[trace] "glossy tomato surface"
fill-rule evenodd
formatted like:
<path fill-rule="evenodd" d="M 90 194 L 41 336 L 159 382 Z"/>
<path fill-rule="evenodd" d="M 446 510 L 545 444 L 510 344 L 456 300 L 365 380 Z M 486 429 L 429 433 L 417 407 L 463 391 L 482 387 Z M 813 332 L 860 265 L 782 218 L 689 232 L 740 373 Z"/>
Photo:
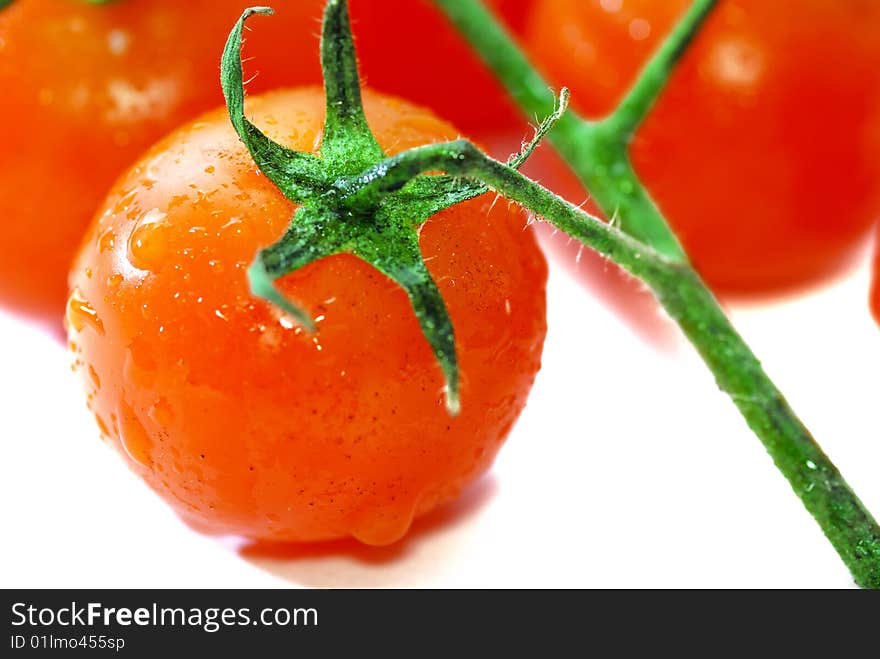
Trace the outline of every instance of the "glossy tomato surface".
<path fill-rule="evenodd" d="M 282 290 L 310 311 L 320 329 L 314 337 L 295 326 L 275 308 L 250 295 L 245 272 L 257 250 L 280 238 L 295 209 L 257 169 L 232 129 L 224 110 L 218 110 L 171 134 L 118 181 L 89 231 L 72 274 L 68 318 L 72 346 L 88 392 L 89 404 L 104 435 L 130 464 L 182 517 L 203 530 L 275 541 L 315 541 L 352 535 L 368 544 L 387 544 L 403 536 L 414 517 L 451 498 L 488 467 L 523 406 L 539 365 L 545 330 L 545 262 L 522 213 L 487 196 L 455 207 L 429 220 L 419 233 L 422 251 L 447 303 L 456 332 L 462 379 L 462 414 L 452 419 L 445 410 L 442 375 L 402 289 L 352 255 L 324 259 L 279 281 Z M 273 138 L 299 150 L 315 150 L 323 121 L 323 94 L 310 88 L 250 98 L 247 114 Z M 429 112 L 389 97 L 367 93 L 366 114 L 380 144 L 391 152 L 455 137 L 458 131 Z"/>
<path fill-rule="evenodd" d="M 722 0 L 684 58 L 630 148 L 635 167 L 686 246 L 700 272 L 721 292 L 767 291 L 814 280 L 842 266 L 880 213 L 880 6 L 872 0 L 805 0 L 801 2 L 766 2 L 762 0 Z M 529 42 L 536 58 L 555 83 L 572 87 L 574 106 L 591 117 L 601 117 L 611 111 L 657 46 L 690 4 L 688 0 L 546 0 L 538 3 L 529 23 Z M 570 184 L 565 191 L 570 197 L 584 194 Z"/>
<path fill-rule="evenodd" d="M 0 243 L 0 302 L 43 317 L 61 317 L 70 261 L 91 216 L 113 182 L 145 149 L 177 126 L 222 103 L 219 81 L 219 57 L 229 30 L 248 3 L 237 0 L 124 0 L 95 6 L 81 0 L 18 0 L 0 12 L 0 86 L 5 94 L 0 110 Z M 352 0 L 353 22 L 363 49 L 364 76 L 374 84 L 437 108 L 466 129 L 495 124 L 504 113 L 513 123 L 515 114 L 505 103 L 500 89 L 428 2 Z M 245 49 L 251 92 L 298 84 L 321 84 L 318 42 L 323 0 L 275 1 L 276 16 L 254 22 Z M 498 0 L 499 4 L 522 10 L 523 0 Z"/>

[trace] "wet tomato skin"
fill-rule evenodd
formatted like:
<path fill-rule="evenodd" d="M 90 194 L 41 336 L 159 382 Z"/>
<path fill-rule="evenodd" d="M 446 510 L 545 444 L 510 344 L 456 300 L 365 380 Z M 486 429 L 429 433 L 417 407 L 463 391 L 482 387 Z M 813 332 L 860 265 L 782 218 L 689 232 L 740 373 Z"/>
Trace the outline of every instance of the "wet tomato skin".
<path fill-rule="evenodd" d="M 810 0 L 797 4 L 756 0 L 722 0 L 674 73 L 669 84 L 632 143 L 631 154 L 636 169 L 690 253 L 698 269 L 719 292 L 749 293 L 775 290 L 821 278 L 846 263 L 880 213 L 880 45 L 880 6 L 868 0 Z M 601 117 L 612 110 L 648 58 L 690 4 L 689 0 L 624 0 L 618 3 L 595 0 L 542 0 L 531 16 L 528 41 L 535 57 L 554 82 L 572 87 L 574 105 L 588 116 Z M 575 188 L 562 191 L 574 197 L 583 193 Z"/>
<path fill-rule="evenodd" d="M 67 317 L 76 363 L 86 387 L 90 406 L 107 441 L 117 448 L 131 467 L 186 520 L 202 530 L 270 541 L 316 541 L 352 536 L 368 544 L 387 544 L 402 537 L 414 517 L 451 498 L 488 467 L 523 406 L 539 365 L 545 330 L 546 265 L 521 212 L 484 197 L 443 212 L 423 225 L 420 236 L 422 251 L 446 301 L 455 326 L 462 376 L 462 413 L 453 419 L 445 413 L 442 376 L 402 290 L 352 255 L 329 257 L 280 280 L 281 289 L 310 310 L 320 329 L 314 337 L 291 324 L 276 309 L 250 295 L 244 272 L 258 249 L 279 239 L 295 209 L 258 171 L 231 128 L 224 110 L 218 110 L 173 133 L 117 182 L 90 229 L 73 269 Z M 314 150 L 323 120 L 323 94 L 315 87 L 249 98 L 248 115 L 273 138 L 299 150 Z M 430 113 L 393 98 L 366 93 L 366 114 L 379 142 L 390 152 L 457 136 L 456 130 Z"/>
<path fill-rule="evenodd" d="M 17 0 L 0 12 L 0 83 L 4 96 L 0 109 L 0 227 L 0 303 L 45 318 L 60 318 L 66 294 L 66 276 L 76 247 L 92 215 L 114 180 L 154 142 L 186 121 L 222 103 L 219 81 L 219 59 L 227 34 L 247 3 L 237 0 L 130 0 L 94 5 L 78 0 Z M 364 44 L 363 65 L 365 76 L 379 87 L 429 105 L 467 129 L 497 124 L 499 111 L 512 123 L 518 120 L 502 92 L 435 9 L 422 0 L 409 9 L 409 1 L 352 0 L 352 13 L 358 40 Z M 321 82 L 318 47 L 323 0 L 300 0 L 276 3 L 276 16 L 254 22 L 245 49 L 250 92 Z M 447 75 L 451 66 L 460 78 L 462 100 L 448 89 L 427 84 L 435 71 Z M 451 44 L 444 54 L 425 46 L 425 34 Z M 416 77 L 410 68 L 397 69 L 400 62 L 421 62 L 422 72 Z M 522 9 L 524 0 L 497 0 L 499 5 Z M 410 54 L 399 54 L 404 47 L 418 48 Z M 412 24 L 426 31 L 415 37 Z"/>

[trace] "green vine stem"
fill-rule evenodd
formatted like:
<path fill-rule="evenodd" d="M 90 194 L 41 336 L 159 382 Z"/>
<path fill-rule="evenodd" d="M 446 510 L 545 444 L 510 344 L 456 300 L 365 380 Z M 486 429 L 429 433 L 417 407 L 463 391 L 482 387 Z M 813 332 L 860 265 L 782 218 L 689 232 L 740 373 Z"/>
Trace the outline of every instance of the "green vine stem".
<path fill-rule="evenodd" d="M 633 170 L 627 150 L 633 132 L 652 107 L 682 53 L 717 1 L 697 0 L 643 72 L 619 108 L 604 120 L 589 123 L 572 112 L 560 119 L 549 138 L 584 183 L 606 215 L 619 214 L 620 230 L 604 224 L 514 171 L 463 142 L 422 148 L 399 156 L 382 165 L 387 171 L 398 171 L 400 178 L 435 169 L 481 180 L 497 192 L 517 202 L 610 259 L 644 281 L 699 352 L 722 390 L 728 394 L 818 524 L 862 588 L 880 588 L 880 527 L 768 377 L 761 364 L 730 323 L 714 297 L 688 263 L 677 240 Z M 541 116 L 553 110 L 555 99 L 549 87 L 491 14 L 478 0 L 434 0 L 487 62 L 527 114 Z"/>

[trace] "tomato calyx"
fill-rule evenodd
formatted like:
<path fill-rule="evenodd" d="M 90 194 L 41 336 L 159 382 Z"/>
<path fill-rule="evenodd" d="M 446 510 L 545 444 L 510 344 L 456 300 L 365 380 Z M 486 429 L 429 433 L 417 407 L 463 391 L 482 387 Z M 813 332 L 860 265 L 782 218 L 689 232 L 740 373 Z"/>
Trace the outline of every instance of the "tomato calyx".
<path fill-rule="evenodd" d="M 229 35 L 221 63 L 221 83 L 232 124 L 262 172 L 298 207 L 283 238 L 258 253 L 248 271 L 251 293 L 279 307 L 312 333 L 317 328 L 304 307 L 284 297 L 275 285 L 276 280 L 322 258 L 343 253 L 355 255 L 391 279 L 406 292 L 423 333 L 433 351 L 444 376 L 447 409 L 452 416 L 459 412 L 459 373 L 453 325 L 442 296 L 425 263 L 419 247 L 418 228 L 436 213 L 489 191 L 483 184 L 446 175 L 394 175 L 382 164 L 388 161 L 367 123 L 362 104 L 360 82 L 346 0 L 328 0 L 324 14 L 321 49 L 326 105 L 325 125 L 319 154 L 296 152 L 273 141 L 245 117 L 241 48 L 243 27 L 250 16 L 273 14 L 270 7 L 247 8 Z M 515 168 L 521 166 L 547 130 L 540 130 L 535 139 L 508 163 Z"/>

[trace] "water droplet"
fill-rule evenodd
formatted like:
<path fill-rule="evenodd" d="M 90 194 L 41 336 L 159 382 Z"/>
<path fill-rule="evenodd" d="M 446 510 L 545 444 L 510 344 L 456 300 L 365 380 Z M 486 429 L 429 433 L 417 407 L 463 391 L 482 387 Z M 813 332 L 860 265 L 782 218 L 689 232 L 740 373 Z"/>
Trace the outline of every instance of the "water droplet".
<path fill-rule="evenodd" d="M 155 208 L 146 213 L 138 222 L 131 234 L 128 244 L 128 258 L 132 265 L 141 270 L 152 271 L 158 269 L 166 260 L 168 249 L 168 241 L 169 224 L 165 221 L 167 214 Z"/>
<path fill-rule="evenodd" d="M 118 287 L 122 283 L 124 279 L 123 275 L 119 273 L 114 273 L 116 274 L 110 275 L 107 279 L 107 285 L 112 288 Z"/>
<path fill-rule="evenodd" d="M 75 289 L 68 300 L 67 311 L 67 320 L 69 324 L 75 331 L 79 332 L 89 327 L 100 335 L 104 335 L 104 326 L 95 309 L 83 297 L 79 289 Z"/>
<path fill-rule="evenodd" d="M 94 414 L 94 417 L 97 424 L 101 433 L 102 437 L 111 437 L 111 433 L 106 424 L 98 414 Z"/>
<path fill-rule="evenodd" d="M 93 365 L 89 364 L 88 369 L 89 374 L 92 381 L 97 389 L 100 389 L 101 385 L 100 377 L 99 376 Z"/>
<path fill-rule="evenodd" d="M 116 215 L 120 215 L 128 211 L 137 193 L 137 189 L 132 189 L 118 199 L 113 208 L 112 212 Z"/>
<path fill-rule="evenodd" d="M 99 251 L 102 252 L 111 251 L 115 246 L 116 235 L 112 230 L 108 230 L 99 237 L 98 243 Z"/>
<path fill-rule="evenodd" d="M 123 448 L 132 460 L 145 467 L 150 467 L 151 461 L 152 442 L 146 430 L 130 406 L 123 401 L 119 407 L 120 437 Z"/>
<path fill-rule="evenodd" d="M 150 409 L 147 416 L 163 430 L 167 430 L 174 419 L 173 411 L 168 401 L 163 398 L 158 400 Z"/>

